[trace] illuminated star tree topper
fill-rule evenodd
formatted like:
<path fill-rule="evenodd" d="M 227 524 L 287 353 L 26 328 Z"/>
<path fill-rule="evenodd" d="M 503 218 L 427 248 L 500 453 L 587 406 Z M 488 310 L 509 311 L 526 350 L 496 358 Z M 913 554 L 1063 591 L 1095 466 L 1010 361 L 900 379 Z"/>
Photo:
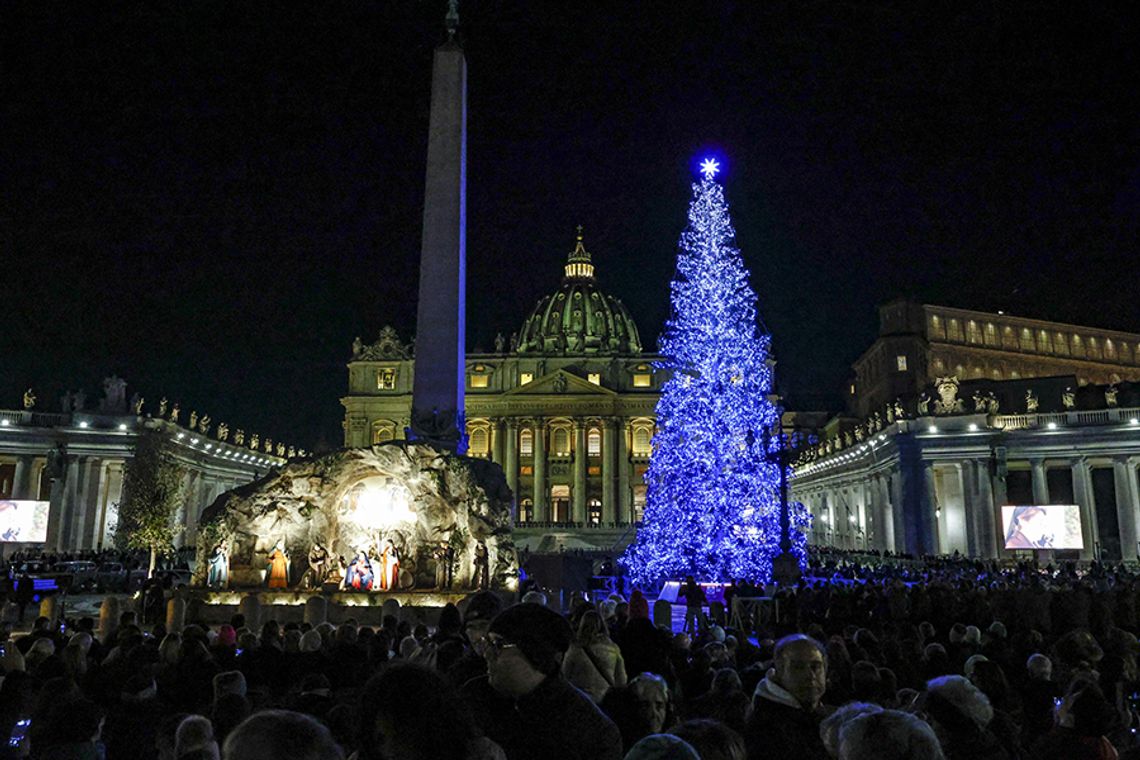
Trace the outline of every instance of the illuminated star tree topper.
<path fill-rule="evenodd" d="M 636 540 L 622 558 L 636 584 L 645 585 L 691 575 L 710 582 L 744 578 L 757 582 L 772 579 L 772 559 L 780 553 L 780 466 L 771 455 L 778 446 L 779 410 L 769 397 L 773 386 L 769 335 L 757 329 L 756 298 L 738 250 L 722 186 L 715 179 L 719 163 L 710 157 L 700 165 L 701 179 L 694 183 L 687 226 L 681 237 L 671 292 L 671 314 L 660 342 L 661 368 L 670 372 L 657 406 L 657 426 L 646 481 L 646 509 Z M 790 506 L 792 553 L 805 565 L 808 513 L 799 504 Z"/>

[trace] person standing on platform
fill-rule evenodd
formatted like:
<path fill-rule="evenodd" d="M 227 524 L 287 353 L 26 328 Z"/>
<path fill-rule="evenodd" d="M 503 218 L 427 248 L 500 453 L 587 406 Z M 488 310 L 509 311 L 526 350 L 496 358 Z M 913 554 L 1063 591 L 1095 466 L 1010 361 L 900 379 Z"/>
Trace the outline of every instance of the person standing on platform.
<path fill-rule="evenodd" d="M 686 577 L 685 581 L 678 593 L 678 599 L 685 598 L 686 610 L 683 631 L 695 635 L 703 629 L 702 616 L 703 608 L 708 603 L 706 595 L 701 585 L 696 582 L 692 575 Z"/>

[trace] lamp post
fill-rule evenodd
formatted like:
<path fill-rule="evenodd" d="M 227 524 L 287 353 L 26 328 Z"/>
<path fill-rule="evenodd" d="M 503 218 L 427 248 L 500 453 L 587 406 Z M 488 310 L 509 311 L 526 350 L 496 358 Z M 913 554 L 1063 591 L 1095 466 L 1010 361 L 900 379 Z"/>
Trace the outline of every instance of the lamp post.
<path fill-rule="evenodd" d="M 781 424 L 776 436 L 777 443 L 774 449 L 769 434 L 765 432 L 765 456 L 767 461 L 778 465 L 780 476 L 780 516 L 779 523 L 780 531 L 779 554 L 774 557 L 772 563 L 774 580 L 781 585 L 795 584 L 801 578 L 801 571 L 797 557 L 792 552 L 787 474 L 792 458 L 792 451 L 787 447 Z"/>

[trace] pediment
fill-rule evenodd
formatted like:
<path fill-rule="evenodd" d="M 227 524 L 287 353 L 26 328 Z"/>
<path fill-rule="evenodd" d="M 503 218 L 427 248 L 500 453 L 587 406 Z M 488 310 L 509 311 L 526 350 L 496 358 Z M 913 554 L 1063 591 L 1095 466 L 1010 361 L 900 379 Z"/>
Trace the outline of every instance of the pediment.
<path fill-rule="evenodd" d="M 614 391 L 594 384 L 572 373 L 560 369 L 538 378 L 527 384 L 507 391 L 503 396 L 525 396 L 540 395 L 545 396 L 554 395 L 611 397 L 617 395 Z"/>

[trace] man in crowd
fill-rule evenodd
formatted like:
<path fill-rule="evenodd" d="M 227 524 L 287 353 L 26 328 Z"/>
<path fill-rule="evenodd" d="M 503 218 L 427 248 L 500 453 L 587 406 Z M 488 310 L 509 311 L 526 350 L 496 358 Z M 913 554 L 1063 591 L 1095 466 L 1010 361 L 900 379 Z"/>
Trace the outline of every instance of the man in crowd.
<path fill-rule="evenodd" d="M 761 760 L 765 758 L 807 760 L 827 760 L 828 756 L 820 737 L 819 724 L 829 711 L 820 704 L 827 686 L 827 660 L 825 651 L 818 641 L 802 634 L 793 634 L 782 639 L 775 645 L 775 665 L 760 682 L 754 693 L 752 714 L 747 723 L 745 736 L 749 760 Z"/>
<path fill-rule="evenodd" d="M 566 619 L 554 611 L 534 603 L 521 603 L 504 610 L 491 623 L 486 639 L 487 677 L 470 680 L 463 688 L 464 695 L 475 712 L 477 721 L 489 738 L 501 746 L 510 760 L 537 758 L 544 760 L 617 760 L 622 757 L 621 738 L 616 726 L 603 714 L 588 696 L 567 682 L 560 674 L 561 660 L 572 640 L 572 631 Z"/>

